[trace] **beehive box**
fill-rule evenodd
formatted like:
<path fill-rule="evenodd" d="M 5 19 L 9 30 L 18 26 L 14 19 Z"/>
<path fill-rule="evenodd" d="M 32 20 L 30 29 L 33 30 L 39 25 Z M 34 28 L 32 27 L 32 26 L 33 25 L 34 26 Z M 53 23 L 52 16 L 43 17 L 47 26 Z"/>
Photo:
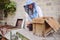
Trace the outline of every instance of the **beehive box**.
<path fill-rule="evenodd" d="M 37 18 L 33 19 L 33 23 L 32 21 L 33 27 L 33 34 L 37 35 L 38 36 L 46 36 L 47 33 L 48 35 L 51 30 L 57 31 L 60 27 L 60 24 L 59 26 L 58 22 L 54 21 L 56 20 L 51 17 L 43 17 L 41 18 Z M 52 24 L 52 22 L 53 22 L 53 23 Z"/>
<path fill-rule="evenodd" d="M 42 36 L 43 34 L 44 29 L 45 31 L 45 26 L 44 19 L 41 19 L 37 18 L 37 22 L 35 18 L 33 21 L 33 34 L 37 35 L 38 36 Z"/>

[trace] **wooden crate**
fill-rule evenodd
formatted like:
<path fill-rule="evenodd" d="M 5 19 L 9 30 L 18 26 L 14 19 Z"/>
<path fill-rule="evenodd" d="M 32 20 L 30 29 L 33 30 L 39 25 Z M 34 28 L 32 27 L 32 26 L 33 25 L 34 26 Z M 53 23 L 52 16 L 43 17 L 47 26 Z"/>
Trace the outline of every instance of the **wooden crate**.
<path fill-rule="evenodd" d="M 37 18 L 37 22 L 35 18 L 35 20 L 33 20 L 33 34 L 37 35 L 38 36 L 43 36 L 45 28 L 45 26 L 44 19 L 39 18 L 41 19 Z"/>
<path fill-rule="evenodd" d="M 59 30 L 60 26 L 58 22 L 54 19 L 51 17 L 41 17 L 43 18 L 39 18 L 33 19 L 32 25 L 33 23 L 33 34 L 37 35 L 38 36 L 46 36 L 51 32 L 51 30 L 54 30 L 56 32 Z M 47 34 L 47 35 L 46 35 L 46 34 Z"/>
<path fill-rule="evenodd" d="M 45 24 L 35 23 L 33 25 L 33 34 L 37 35 L 38 36 L 44 36 L 45 28 Z"/>
<path fill-rule="evenodd" d="M 45 25 L 43 24 L 36 24 L 36 35 L 39 36 L 43 36 L 44 33 L 43 33 L 45 29 Z"/>

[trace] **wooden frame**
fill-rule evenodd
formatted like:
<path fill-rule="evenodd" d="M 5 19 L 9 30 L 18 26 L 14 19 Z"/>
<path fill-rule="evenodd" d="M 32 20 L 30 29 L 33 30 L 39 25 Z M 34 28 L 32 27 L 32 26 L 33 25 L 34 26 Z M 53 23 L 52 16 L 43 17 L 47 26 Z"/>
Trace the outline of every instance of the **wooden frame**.
<path fill-rule="evenodd" d="M 24 19 L 17 19 L 16 26 L 17 28 L 21 28 L 23 20 Z"/>

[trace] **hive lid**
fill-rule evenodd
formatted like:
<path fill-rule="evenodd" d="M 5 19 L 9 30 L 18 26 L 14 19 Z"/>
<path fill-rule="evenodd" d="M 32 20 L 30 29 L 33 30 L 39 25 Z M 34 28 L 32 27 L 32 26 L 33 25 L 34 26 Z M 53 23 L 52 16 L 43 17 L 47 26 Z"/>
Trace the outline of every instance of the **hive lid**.
<path fill-rule="evenodd" d="M 51 18 L 53 17 L 39 17 L 41 18 L 37 18 L 33 19 L 32 23 L 42 23 L 40 24 L 44 23 L 45 19 Z"/>
<path fill-rule="evenodd" d="M 32 23 L 42 23 L 40 24 L 44 23 L 44 19 L 42 18 L 37 18 L 33 19 Z"/>
<path fill-rule="evenodd" d="M 44 20 L 49 24 L 51 28 L 54 28 L 52 29 L 56 32 L 59 30 L 60 26 L 58 22 L 53 18 L 49 18 Z"/>

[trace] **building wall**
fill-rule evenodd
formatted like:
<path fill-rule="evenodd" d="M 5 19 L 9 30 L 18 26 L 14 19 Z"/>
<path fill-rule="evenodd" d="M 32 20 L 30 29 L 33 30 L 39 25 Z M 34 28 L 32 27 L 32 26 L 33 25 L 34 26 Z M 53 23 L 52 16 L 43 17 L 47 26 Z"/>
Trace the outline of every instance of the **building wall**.
<path fill-rule="evenodd" d="M 7 24 L 15 26 L 16 24 L 17 19 L 24 19 L 25 12 L 24 11 L 23 6 L 24 2 L 22 3 L 21 4 L 22 0 L 20 3 L 20 0 L 12 0 L 10 1 L 15 1 L 17 5 L 16 6 L 17 10 L 16 8 L 16 11 L 14 15 L 8 15 L 8 17 L 6 21 L 7 21 Z"/>
<path fill-rule="evenodd" d="M 38 3 L 37 4 L 41 7 L 44 14 L 44 16 L 51 16 L 55 18 L 57 21 L 60 15 L 60 0 L 41 0 L 37 1 L 39 0 L 34 1 Z"/>
<path fill-rule="evenodd" d="M 38 6 L 40 6 L 43 12 L 44 16 L 51 16 L 55 18 L 57 21 L 59 19 L 60 13 L 60 0 L 32 0 L 37 3 Z M 23 18 L 25 21 L 26 15 L 25 17 L 26 13 L 24 10 L 23 5 L 25 4 L 26 0 L 11 0 L 14 1 L 17 3 L 17 9 L 14 15 L 11 16 L 11 15 L 8 16 L 7 21 L 8 24 L 15 26 L 17 19 L 19 19 Z"/>

